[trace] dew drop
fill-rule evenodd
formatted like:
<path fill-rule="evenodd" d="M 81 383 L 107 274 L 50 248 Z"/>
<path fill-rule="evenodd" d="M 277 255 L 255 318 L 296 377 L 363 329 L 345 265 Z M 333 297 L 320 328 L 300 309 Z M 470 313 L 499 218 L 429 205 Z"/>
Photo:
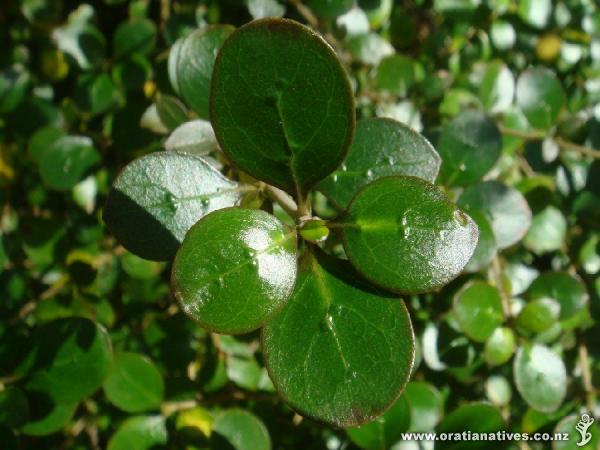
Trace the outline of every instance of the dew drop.
<path fill-rule="evenodd" d="M 351 374 L 351 378 L 356 379 L 358 377 L 358 373 L 355 371 L 354 370 Z"/>
<path fill-rule="evenodd" d="M 464 162 L 461 162 L 459 166 L 459 170 L 463 172 L 466 171 L 466 166 Z"/>
<path fill-rule="evenodd" d="M 391 166 L 395 165 L 396 163 L 396 161 L 394 157 L 392 156 L 388 156 L 387 159 L 388 164 Z"/>
<path fill-rule="evenodd" d="M 332 182 L 337 182 L 339 177 L 338 176 L 337 174 L 333 174 L 332 180 L 334 181 Z"/>
<path fill-rule="evenodd" d="M 461 210 L 460 209 L 456 209 L 453 214 L 454 219 L 460 226 L 464 227 L 468 225 L 469 221 L 469 219 L 467 215 Z"/>
<path fill-rule="evenodd" d="M 322 321 L 321 320 L 320 326 L 323 331 L 331 331 L 333 328 L 333 318 L 328 312 L 328 315 L 327 313 Z"/>
<path fill-rule="evenodd" d="M 206 198 L 202 198 L 204 199 L 201 199 L 201 205 L 206 208 L 207 207 L 210 205 L 210 200 Z"/>
<path fill-rule="evenodd" d="M 404 239 L 408 239 L 409 238 L 411 233 L 411 229 L 408 223 L 408 218 L 404 215 L 399 219 L 398 220 L 398 230 Z"/>
<path fill-rule="evenodd" d="M 342 172 L 346 172 L 348 169 L 346 164 L 342 164 L 340 168 Z"/>
<path fill-rule="evenodd" d="M 365 177 L 366 175 L 367 179 L 372 179 L 374 175 L 373 171 L 370 169 L 365 172 Z"/>

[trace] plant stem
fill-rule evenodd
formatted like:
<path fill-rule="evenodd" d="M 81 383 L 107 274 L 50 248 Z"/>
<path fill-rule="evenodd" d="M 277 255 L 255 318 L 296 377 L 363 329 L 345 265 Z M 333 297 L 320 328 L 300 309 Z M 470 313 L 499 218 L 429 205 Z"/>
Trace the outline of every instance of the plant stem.
<path fill-rule="evenodd" d="M 593 413 L 595 406 L 595 391 L 592 383 L 592 379 L 587 347 L 585 344 L 581 344 L 578 349 L 578 353 L 580 368 L 581 370 L 583 387 L 586 395 L 586 405 L 590 413 L 594 414 Z"/>
<path fill-rule="evenodd" d="M 562 137 L 556 136 L 554 140 L 558 146 L 564 149 L 571 150 L 576 152 L 596 159 L 600 159 L 600 150 L 595 149 L 590 147 L 574 143 L 564 139 Z M 504 135 L 511 136 L 527 140 L 542 140 L 548 136 L 545 132 L 533 131 L 528 132 L 507 128 L 499 125 L 500 132 Z"/>
<path fill-rule="evenodd" d="M 291 196 L 282 190 L 270 185 L 265 185 L 264 189 L 268 196 L 274 201 L 279 204 L 284 211 L 292 217 L 295 218 L 299 217 L 300 213 L 299 207 Z"/>

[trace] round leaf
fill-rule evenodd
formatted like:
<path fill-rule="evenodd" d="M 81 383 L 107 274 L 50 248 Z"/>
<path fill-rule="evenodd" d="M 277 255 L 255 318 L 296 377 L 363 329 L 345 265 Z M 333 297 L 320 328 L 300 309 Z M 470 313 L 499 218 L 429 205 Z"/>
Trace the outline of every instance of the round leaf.
<path fill-rule="evenodd" d="M 527 333 L 540 333 L 549 329 L 558 319 L 560 311 L 560 305 L 555 301 L 549 298 L 540 298 L 526 304 L 517 317 L 516 325 L 520 331 Z"/>
<path fill-rule="evenodd" d="M 302 193 L 326 177 L 341 163 L 351 143 L 355 121 L 353 96 L 347 75 L 330 46 L 318 34 L 296 22 L 282 19 L 262 19 L 250 23 L 236 30 L 223 45 L 214 67 L 211 95 L 211 120 L 221 148 L 238 167 L 253 176 L 283 189 L 295 195 Z"/>
<path fill-rule="evenodd" d="M 406 96 L 408 89 L 413 85 L 415 76 L 414 62 L 410 58 L 397 54 L 395 54 L 388 57 L 384 58 L 378 66 L 375 80 L 378 87 L 384 91 L 388 91 L 400 96 Z"/>
<path fill-rule="evenodd" d="M 73 403 L 72 402 L 62 403 L 53 400 L 44 394 L 36 392 L 28 395 L 30 403 L 30 421 L 21 428 L 22 432 L 27 435 L 40 436 L 51 434 L 60 430 L 70 421 L 74 414 L 77 407 L 77 402 Z"/>
<path fill-rule="evenodd" d="M 567 378 L 565 365 L 561 358 L 545 346 L 537 344 L 533 344 L 518 349 L 513 369 L 516 386 L 523 399 L 534 409 L 543 412 L 549 413 L 557 410 L 566 396 Z"/>
<path fill-rule="evenodd" d="M 567 222 L 560 210 L 553 206 L 548 206 L 541 211 L 534 215 L 530 228 L 523 242 L 526 247 L 537 254 L 542 254 L 553 251 L 559 250 L 563 245 L 565 240 L 567 229 Z"/>
<path fill-rule="evenodd" d="M 125 420 L 109 440 L 107 450 L 153 450 L 161 446 L 166 445 L 168 437 L 164 418 L 160 416 L 137 416 Z"/>
<path fill-rule="evenodd" d="M 90 395 L 100 387 L 108 374 L 112 363 L 112 351 L 110 338 L 104 328 L 88 319 L 80 318 L 69 318 L 54 321 L 37 329 L 33 341 L 33 357 L 32 366 L 29 370 L 30 375 L 25 387 L 28 391 L 41 393 L 47 395 L 54 401 L 59 401 L 63 403 L 74 403 Z"/>
<path fill-rule="evenodd" d="M 355 136 L 348 155 L 342 166 L 319 185 L 318 189 L 341 208 L 345 208 L 358 191 L 373 180 L 386 176 L 397 175 L 404 175 L 420 177 L 430 182 L 434 182 L 439 170 L 440 159 L 437 153 L 431 145 L 423 136 L 404 125 L 391 119 L 378 118 L 362 119 L 357 124 Z"/>
<path fill-rule="evenodd" d="M 554 126 L 559 114 L 565 103 L 565 95 L 561 84 L 552 71 L 539 67 L 530 69 L 522 73 L 517 81 L 516 94 L 516 100 L 530 124 L 535 128 L 545 130 L 549 129 Z"/>
<path fill-rule="evenodd" d="M 169 55 L 169 77 L 174 90 L 180 95 L 190 108 L 196 112 L 201 118 L 207 119 L 209 115 L 209 102 L 212 73 L 217 54 L 227 37 L 235 30 L 233 26 L 225 25 L 209 26 L 204 29 L 195 31 L 175 44 L 172 48 Z"/>
<path fill-rule="evenodd" d="M 475 281 L 465 286 L 456 296 L 454 300 L 454 312 L 460 326 L 466 335 L 476 342 L 483 342 L 491 336 L 494 331 L 503 321 L 502 301 L 500 294 L 496 288 L 482 281 Z"/>
<path fill-rule="evenodd" d="M 503 249 L 516 243 L 524 237 L 531 223 L 531 211 L 527 202 L 520 192 L 497 181 L 485 181 L 466 188 L 457 203 L 468 212 L 474 209 L 479 209 L 486 215 L 492 227 L 498 248 Z"/>
<path fill-rule="evenodd" d="M 154 260 L 168 260 L 172 258 L 189 228 L 202 217 L 212 211 L 237 204 L 240 200 L 240 186 L 224 177 L 201 158 L 195 156 L 173 152 L 161 152 L 144 156 L 135 160 L 126 166 L 114 182 L 104 210 L 104 220 L 122 245 L 132 252 L 143 258 Z"/>
<path fill-rule="evenodd" d="M 485 268 L 489 265 L 497 253 L 497 248 L 496 241 L 493 230 L 489 221 L 484 213 L 478 210 L 474 209 L 469 211 L 469 215 L 475 222 L 479 230 L 479 238 L 473 255 L 466 266 L 464 271 L 471 272 L 476 272 Z"/>
<path fill-rule="evenodd" d="M 219 148 L 211 125 L 208 121 L 200 120 L 193 120 L 182 124 L 176 128 L 165 142 L 165 149 L 171 151 L 180 151 L 193 154 L 202 155 L 206 155 Z"/>
<path fill-rule="evenodd" d="M 343 14 L 352 8 L 355 0 L 309 0 L 308 3 L 309 6 L 317 15 L 328 18 L 334 18 Z"/>
<path fill-rule="evenodd" d="M 120 353 L 115 356 L 113 368 L 104 384 L 104 391 L 109 401 L 122 410 L 131 413 L 141 412 L 157 408 L 163 399 L 164 383 L 160 373 L 151 360 L 141 355 L 133 353 Z"/>
<path fill-rule="evenodd" d="M 64 191 L 73 188 L 78 182 L 82 180 L 88 171 L 100 161 L 100 155 L 89 138 L 80 136 L 65 136 L 55 140 L 41 155 L 39 159 L 40 174 L 45 184 L 52 189 Z"/>
<path fill-rule="evenodd" d="M 351 263 L 369 280 L 390 290 L 407 293 L 425 292 L 441 287 L 457 276 L 466 265 L 474 251 L 478 237 L 477 227 L 470 217 L 454 206 L 438 188 L 419 178 L 398 176 L 382 178 L 370 184 L 357 194 L 350 205 L 342 229 L 345 249 Z"/>
<path fill-rule="evenodd" d="M 282 397 L 303 415 L 339 427 L 357 426 L 378 417 L 398 398 L 409 377 L 414 358 L 414 337 L 409 317 L 402 300 L 388 296 L 362 283 L 349 264 L 321 253 L 317 255 L 307 252 L 302 260 L 295 292 L 281 312 L 263 328 L 262 340 L 266 366 L 276 388 Z"/>
<path fill-rule="evenodd" d="M 144 55 L 150 53 L 154 47 L 156 39 L 156 27 L 152 21 L 144 18 L 140 18 L 129 22 L 125 22 L 119 25 L 115 32 L 113 46 L 114 47 L 113 54 L 115 59 L 121 59 L 136 54 Z"/>
<path fill-rule="evenodd" d="M 527 292 L 527 296 L 532 299 L 550 298 L 556 301 L 560 304 L 560 320 L 570 319 L 583 309 L 588 302 L 589 296 L 583 283 L 577 278 L 565 272 L 554 272 L 550 271 L 542 274 L 534 280 Z"/>
<path fill-rule="evenodd" d="M 443 415 L 443 398 L 437 389 L 433 386 L 425 382 L 411 381 L 407 386 L 404 395 L 409 402 L 411 415 L 410 426 L 410 431 L 421 432 L 430 431 L 434 429 Z"/>
<path fill-rule="evenodd" d="M 494 166 L 500 155 L 502 145 L 501 136 L 496 124 L 483 113 L 472 110 L 467 110 L 446 124 L 443 129 L 437 145 L 438 150 L 442 159 L 441 174 L 442 179 L 449 185 L 466 185 L 479 180 Z"/>
<path fill-rule="evenodd" d="M 479 96 L 485 109 L 494 114 L 505 111 L 512 103 L 515 89 L 515 80 L 509 68 L 503 62 L 492 62 L 485 66 L 481 81 L 479 85 Z"/>
<path fill-rule="evenodd" d="M 172 285 L 175 296 L 181 304 L 184 311 L 204 327 L 217 333 L 232 334 L 248 332 L 262 326 L 286 301 L 292 292 L 296 276 L 296 235 L 273 216 L 263 211 L 239 208 L 229 208 L 211 213 L 191 228 L 174 260 L 172 275 Z"/>
<path fill-rule="evenodd" d="M 516 347 L 516 340 L 512 329 L 499 327 L 489 336 L 485 343 L 484 352 L 484 356 L 488 364 L 492 366 L 501 365 L 507 362 L 512 356 Z"/>
<path fill-rule="evenodd" d="M 237 409 L 233 409 L 224 412 L 216 416 L 214 420 L 213 430 L 225 438 L 232 447 L 236 450 L 271 450 L 271 443 L 268 431 L 262 421 L 252 414 L 248 412 Z"/>
<path fill-rule="evenodd" d="M 505 429 L 505 423 L 500 413 L 496 408 L 489 404 L 481 402 L 475 402 L 460 406 L 445 417 L 438 427 L 437 433 L 461 433 L 468 430 L 474 433 L 493 433 Z M 436 449 L 484 449 L 489 448 L 489 442 L 473 440 L 474 441 L 449 440 L 436 442 Z"/>
<path fill-rule="evenodd" d="M 404 394 L 395 402 L 385 414 L 373 421 L 359 427 L 351 428 L 346 430 L 351 440 L 361 448 L 369 450 L 378 450 L 390 448 L 395 443 L 401 439 L 403 432 L 407 431 L 410 424 L 411 415 L 410 406 Z"/>

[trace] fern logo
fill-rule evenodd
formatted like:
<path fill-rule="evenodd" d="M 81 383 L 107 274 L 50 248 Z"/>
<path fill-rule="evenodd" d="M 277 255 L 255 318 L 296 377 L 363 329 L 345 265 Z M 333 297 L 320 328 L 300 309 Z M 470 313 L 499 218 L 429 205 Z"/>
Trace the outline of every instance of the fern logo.
<path fill-rule="evenodd" d="M 587 431 L 594 421 L 594 418 L 587 414 L 583 414 L 579 422 L 575 426 L 576 430 L 581 434 L 581 440 L 576 445 L 580 447 L 585 445 L 591 440 L 592 436 L 591 432 Z"/>

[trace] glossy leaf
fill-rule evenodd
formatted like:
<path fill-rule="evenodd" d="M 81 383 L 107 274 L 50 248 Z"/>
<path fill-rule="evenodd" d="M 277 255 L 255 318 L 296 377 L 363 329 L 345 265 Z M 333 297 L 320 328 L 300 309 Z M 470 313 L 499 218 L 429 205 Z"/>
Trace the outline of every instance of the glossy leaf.
<path fill-rule="evenodd" d="M 395 54 L 383 59 L 377 68 L 375 80 L 378 87 L 384 91 L 388 91 L 400 96 L 406 96 L 408 89 L 414 84 L 415 78 L 414 62 L 410 58 L 397 54 Z"/>
<path fill-rule="evenodd" d="M 439 391 L 433 386 L 428 383 L 420 381 L 411 381 L 407 386 L 404 395 L 407 399 L 409 403 L 411 416 L 410 423 L 410 430 L 417 432 L 432 431 L 443 416 L 443 399 Z"/>
<path fill-rule="evenodd" d="M 479 281 L 475 281 L 467 285 L 455 296 L 454 303 L 454 310 L 458 323 L 466 335 L 475 341 L 479 342 L 483 342 L 491 336 L 494 331 L 503 321 L 502 299 L 497 289 L 487 283 Z"/>
<path fill-rule="evenodd" d="M 481 210 L 487 217 L 492 227 L 498 248 L 503 249 L 516 243 L 524 237 L 531 223 L 531 211 L 527 202 L 520 192 L 497 181 L 485 181 L 466 188 L 457 203 L 468 212 L 474 209 Z"/>
<path fill-rule="evenodd" d="M 210 122 L 202 120 L 193 120 L 179 125 L 171 134 L 165 142 L 165 149 L 171 151 L 177 151 L 199 155 L 206 155 L 217 149 L 218 145 Z"/>
<path fill-rule="evenodd" d="M 33 347 L 30 355 L 31 359 L 26 386 L 27 391 L 43 394 L 53 402 L 68 403 L 74 403 L 90 395 L 100 387 L 108 374 L 112 363 L 112 351 L 110 338 L 104 328 L 88 319 L 78 318 L 59 319 L 37 329 L 33 340 Z"/>
<path fill-rule="evenodd" d="M 469 110 L 462 113 L 444 126 L 436 147 L 442 159 L 441 172 L 441 177 L 444 182 L 450 185 L 467 185 L 481 179 L 495 164 L 500 156 L 501 148 L 501 136 L 497 126 L 493 121 L 480 112 Z"/>
<path fill-rule="evenodd" d="M 37 436 L 42 436 L 54 433 L 62 429 L 69 421 L 73 416 L 77 407 L 77 403 L 68 402 L 64 403 L 57 402 L 46 395 L 41 393 L 29 393 L 28 397 L 31 401 L 29 422 L 21 428 L 22 432 L 26 435 Z"/>
<path fill-rule="evenodd" d="M 141 412 L 157 408 L 163 399 L 164 383 L 161 374 L 151 360 L 141 355 L 134 353 L 119 353 L 115 357 L 113 366 L 109 375 L 104 384 L 104 391 L 109 401 L 122 410 L 131 413 Z"/>
<path fill-rule="evenodd" d="M 567 229 L 567 222 L 560 210 L 553 206 L 548 206 L 533 216 L 531 227 L 524 239 L 524 245 L 537 254 L 542 254 L 558 250 L 563 246 L 565 240 Z"/>
<path fill-rule="evenodd" d="M 476 209 L 469 210 L 469 215 L 475 222 L 479 230 L 479 238 L 473 255 L 466 266 L 464 271 L 471 272 L 476 272 L 488 266 L 497 254 L 497 250 L 496 239 L 493 230 L 489 221 L 484 213 Z"/>
<path fill-rule="evenodd" d="M 533 344 L 518 349 L 513 369 L 516 386 L 523 399 L 533 408 L 542 412 L 552 412 L 558 409 L 565 397 L 567 385 L 567 376 L 564 363 L 558 355 L 543 345 Z"/>
<path fill-rule="evenodd" d="M 214 418 L 213 430 L 225 438 L 232 447 L 236 450 L 271 450 L 271 442 L 268 431 L 262 421 L 252 414 L 238 409 L 230 409 L 219 414 Z"/>
<path fill-rule="evenodd" d="M 548 69 L 539 67 L 530 69 L 522 73 L 517 81 L 516 94 L 516 100 L 530 124 L 535 128 L 543 130 L 547 130 L 554 126 L 561 110 L 565 103 L 565 95 L 560 82 L 556 77 L 553 72 Z"/>
<path fill-rule="evenodd" d="M 354 1 L 352 0 L 309 0 L 308 5 L 316 14 L 323 17 L 332 18 L 339 16 L 350 10 L 353 5 Z"/>
<path fill-rule="evenodd" d="M 311 251 L 303 256 L 294 293 L 280 313 L 263 328 L 262 339 L 266 365 L 277 391 L 295 409 L 304 415 L 332 425 L 346 427 L 361 425 L 381 415 L 400 395 L 409 377 L 414 357 L 414 338 L 408 314 L 401 300 L 386 295 L 362 283 L 349 264 L 322 254 L 315 255 Z"/>
<path fill-rule="evenodd" d="M 184 105 L 175 97 L 161 94 L 157 97 L 156 106 L 158 116 L 162 124 L 169 130 L 173 130 L 188 121 L 188 115 Z"/>
<path fill-rule="evenodd" d="M 200 30 L 196 30 L 186 37 L 181 39 L 173 46 L 169 55 L 169 77 L 174 90 L 181 96 L 188 106 L 204 119 L 209 119 L 209 101 L 212 73 L 217 53 L 229 35 L 234 31 L 234 27 L 227 25 L 216 25 Z"/>
<path fill-rule="evenodd" d="M 161 446 L 166 445 L 168 437 L 164 418 L 160 416 L 135 416 L 125 420 L 109 440 L 107 450 L 129 450 L 133 449 L 140 450 L 153 450 Z"/>
<path fill-rule="evenodd" d="M 549 298 L 540 298 L 526 304 L 517 317 L 516 326 L 521 330 L 532 333 L 540 333 L 549 329 L 558 319 L 560 312 L 560 305 L 555 301 Z"/>
<path fill-rule="evenodd" d="M 153 22 L 147 19 L 137 19 L 132 21 L 122 23 L 115 32 L 113 43 L 113 56 L 117 59 L 121 59 L 136 54 L 144 55 L 150 53 L 154 47 L 156 39 L 156 27 Z"/>
<path fill-rule="evenodd" d="M 460 406 L 445 417 L 436 430 L 439 433 L 461 433 L 466 430 L 476 433 L 493 433 L 505 429 L 505 423 L 500 413 L 496 408 L 489 404 L 481 402 L 475 402 Z M 456 440 L 449 440 L 436 442 L 436 448 L 445 449 L 482 449 L 489 448 L 489 442 L 473 440 L 469 441 Z"/>
<path fill-rule="evenodd" d="M 39 158 L 39 166 L 42 179 L 46 185 L 52 189 L 63 191 L 73 188 L 78 182 L 82 180 L 88 171 L 100 161 L 100 155 L 89 138 L 80 136 L 64 136 L 56 140 L 43 152 Z"/>
<path fill-rule="evenodd" d="M 485 343 L 484 352 L 484 356 L 488 364 L 492 366 L 497 366 L 506 363 L 512 356 L 516 348 L 516 341 L 514 333 L 511 328 L 498 327 L 494 331 L 488 338 Z"/>
<path fill-rule="evenodd" d="M 104 210 L 104 219 L 112 232 L 123 246 L 140 257 L 155 260 L 168 260 L 172 258 L 189 228 L 202 217 L 212 211 L 237 204 L 240 200 L 240 185 L 227 179 L 199 157 L 173 152 L 160 152 L 141 157 L 128 164 L 114 182 Z"/>
<path fill-rule="evenodd" d="M 407 431 L 410 424 L 411 416 L 410 406 L 405 396 L 403 394 L 382 416 L 367 424 L 346 430 L 351 440 L 361 448 L 369 450 L 385 450 L 401 439 L 403 432 Z"/>
<path fill-rule="evenodd" d="M 210 331 L 226 334 L 244 333 L 259 328 L 278 310 L 284 305 L 292 292 L 296 276 L 296 235 L 273 216 L 263 211 L 240 208 L 229 208 L 211 213 L 191 228 L 175 258 L 171 280 L 174 293 L 186 313 Z"/>
<path fill-rule="evenodd" d="M 515 80 L 509 68 L 502 62 L 495 61 L 485 65 L 478 88 L 480 98 L 485 109 L 493 114 L 503 112 L 512 104 L 515 88 Z"/>
<path fill-rule="evenodd" d="M 556 301 L 560 304 L 560 320 L 566 320 L 571 318 L 584 308 L 590 298 L 582 282 L 576 277 L 565 272 L 551 272 L 543 273 L 533 281 L 527 292 L 527 296 L 532 299 L 550 298 Z"/>
<path fill-rule="evenodd" d="M 350 145 L 354 131 L 354 102 L 348 78 L 331 47 L 319 36 L 308 28 L 290 20 L 276 19 L 265 19 L 252 22 L 235 31 L 222 47 L 214 67 L 211 97 L 211 120 L 220 146 L 234 164 L 251 175 L 296 195 L 303 193 L 330 174 L 342 161 Z"/>
<path fill-rule="evenodd" d="M 472 255 L 477 242 L 478 230 L 471 218 L 452 204 L 438 188 L 421 179 L 412 177 L 386 177 L 372 183 L 359 192 L 350 205 L 342 227 L 345 249 L 350 261 L 366 278 L 390 290 L 408 293 L 430 291 L 438 288 L 447 283 L 460 273 Z"/>
<path fill-rule="evenodd" d="M 341 208 L 345 208 L 358 191 L 372 181 L 385 176 L 398 175 L 404 175 L 420 177 L 430 182 L 434 182 L 439 170 L 440 159 L 437 153 L 431 145 L 423 136 L 404 125 L 391 119 L 378 118 L 362 119 L 357 124 L 355 136 L 348 155 L 343 164 L 319 185 L 319 190 Z"/>

